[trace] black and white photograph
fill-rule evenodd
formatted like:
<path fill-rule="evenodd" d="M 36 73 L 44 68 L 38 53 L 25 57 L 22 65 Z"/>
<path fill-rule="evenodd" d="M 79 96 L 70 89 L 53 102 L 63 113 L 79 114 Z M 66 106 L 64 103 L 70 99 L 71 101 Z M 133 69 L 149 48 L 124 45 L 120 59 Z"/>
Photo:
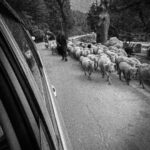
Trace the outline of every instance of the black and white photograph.
<path fill-rule="evenodd" d="M 0 150 L 150 150 L 150 0 L 47 0 L 0 0 Z"/>

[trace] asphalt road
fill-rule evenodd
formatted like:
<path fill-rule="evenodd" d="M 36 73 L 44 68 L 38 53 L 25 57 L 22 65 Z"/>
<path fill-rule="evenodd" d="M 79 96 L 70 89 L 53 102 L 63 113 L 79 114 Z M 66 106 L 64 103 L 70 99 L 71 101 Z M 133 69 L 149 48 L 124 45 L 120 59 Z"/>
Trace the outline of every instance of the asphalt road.
<path fill-rule="evenodd" d="M 49 50 L 44 49 L 43 45 L 39 44 L 38 46 L 40 54 L 45 66 L 50 80 L 53 85 L 55 85 L 57 92 L 57 99 L 59 103 L 60 107 L 66 126 L 69 136 L 71 142 L 74 150 L 150 150 L 150 94 L 149 89 L 144 90 L 140 87 L 136 81 L 132 81 L 130 86 L 127 86 L 125 82 L 121 82 L 116 74 L 113 74 L 112 79 L 112 85 L 108 85 L 105 79 L 101 77 L 100 73 L 96 73 L 96 72 L 92 74 L 92 80 L 88 80 L 88 79 L 84 74 L 80 65 L 79 62 L 69 57 L 68 62 L 61 61 L 61 57 L 57 56 L 58 55 L 53 56 Z"/>

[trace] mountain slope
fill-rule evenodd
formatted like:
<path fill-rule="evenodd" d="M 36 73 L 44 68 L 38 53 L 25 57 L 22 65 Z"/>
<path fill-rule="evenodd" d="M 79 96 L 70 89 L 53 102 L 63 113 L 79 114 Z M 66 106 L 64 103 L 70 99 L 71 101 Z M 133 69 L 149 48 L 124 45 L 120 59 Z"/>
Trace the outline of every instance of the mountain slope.
<path fill-rule="evenodd" d="M 94 0 L 70 0 L 71 2 L 71 8 L 74 10 L 78 10 L 82 12 L 88 12 L 89 8 L 90 8 L 91 4 Z"/>

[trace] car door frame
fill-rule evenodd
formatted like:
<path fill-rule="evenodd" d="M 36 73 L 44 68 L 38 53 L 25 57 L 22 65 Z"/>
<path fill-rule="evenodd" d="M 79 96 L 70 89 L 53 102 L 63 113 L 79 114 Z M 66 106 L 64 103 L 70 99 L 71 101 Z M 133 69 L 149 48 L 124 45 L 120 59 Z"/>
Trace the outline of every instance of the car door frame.
<path fill-rule="evenodd" d="M 56 140 L 57 141 L 55 144 L 56 147 L 61 147 L 57 145 L 59 144 L 57 143 L 61 143 L 62 147 L 62 149 L 66 150 L 69 149 L 69 150 L 73 148 L 72 147 L 69 139 L 68 136 L 60 111 L 56 100 L 54 98 L 54 94 L 50 91 L 52 91 L 52 88 L 49 83 L 48 77 L 47 77 L 45 68 L 42 66 L 42 62 L 40 57 L 36 50 L 36 47 L 34 43 L 31 39 L 29 34 L 26 30 L 24 27 L 24 29 L 27 35 L 30 39 L 33 45 L 33 47 L 32 51 L 34 55 L 39 68 L 40 72 L 43 76 L 44 77 L 43 79 L 46 84 L 47 85 L 45 85 L 48 91 L 49 95 L 49 102 L 48 100 L 49 105 L 51 105 L 53 109 L 53 111 L 55 118 L 54 120 L 56 121 L 58 130 L 59 131 L 59 135 L 56 136 L 58 137 L 53 137 L 54 141 Z M 9 30 L 4 22 L 1 19 L 1 23 L 0 25 L 2 29 L 3 27 L 3 32 L 7 32 L 6 33 L 2 35 L 4 36 L 5 40 L 7 40 L 7 43 L 9 43 L 13 49 L 14 54 L 15 52 L 15 58 L 17 55 L 18 59 L 20 65 L 21 63 L 21 69 L 23 69 L 22 71 L 25 77 L 25 80 L 28 79 L 29 80 L 28 83 L 30 87 L 31 85 L 31 89 L 33 89 L 36 87 L 36 83 L 31 82 L 30 79 L 32 75 L 27 66 L 22 58 L 22 57 L 19 51 L 20 51 L 18 46 L 17 45 L 17 44 L 10 33 Z M 33 95 L 36 95 L 36 99 L 38 100 L 37 104 L 38 103 L 36 107 L 38 108 L 40 105 L 40 101 L 38 97 L 36 92 L 33 93 Z M 46 130 L 52 130 L 50 126 L 48 124 L 48 129 Z M 48 112 L 46 112 L 46 115 L 49 119 L 48 115 Z M 45 125 L 49 123 L 46 120 Z M 44 114 L 44 112 L 40 113 L 43 114 Z M 36 91 L 38 89 L 34 90 Z M 27 77 L 26 79 L 26 75 Z M 33 80 L 32 78 L 31 80 Z"/>

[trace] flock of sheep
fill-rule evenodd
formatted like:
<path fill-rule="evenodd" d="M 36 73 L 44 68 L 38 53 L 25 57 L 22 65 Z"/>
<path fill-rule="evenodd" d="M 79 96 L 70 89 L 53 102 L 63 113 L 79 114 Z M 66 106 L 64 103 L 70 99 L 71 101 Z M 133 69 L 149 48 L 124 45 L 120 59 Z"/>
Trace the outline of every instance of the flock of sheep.
<path fill-rule="evenodd" d="M 123 48 L 123 42 L 114 37 L 113 36 L 105 45 L 99 44 L 101 43 L 96 44 L 80 42 L 76 42 L 70 41 L 68 43 L 68 47 L 69 55 L 80 61 L 80 63 L 84 71 L 85 75 L 88 75 L 88 78 L 91 79 L 91 74 L 95 71 L 100 71 L 102 75 L 103 79 L 106 76 L 109 85 L 110 83 L 111 85 L 111 74 L 116 71 L 119 76 L 119 79 L 122 80 L 121 78 L 122 74 L 128 85 L 129 85 L 130 80 L 134 79 L 138 79 L 140 84 L 144 88 L 143 80 L 149 80 L 150 74 L 150 64 L 143 63 L 143 64 L 137 59 L 133 57 L 128 57 L 127 54 Z"/>

